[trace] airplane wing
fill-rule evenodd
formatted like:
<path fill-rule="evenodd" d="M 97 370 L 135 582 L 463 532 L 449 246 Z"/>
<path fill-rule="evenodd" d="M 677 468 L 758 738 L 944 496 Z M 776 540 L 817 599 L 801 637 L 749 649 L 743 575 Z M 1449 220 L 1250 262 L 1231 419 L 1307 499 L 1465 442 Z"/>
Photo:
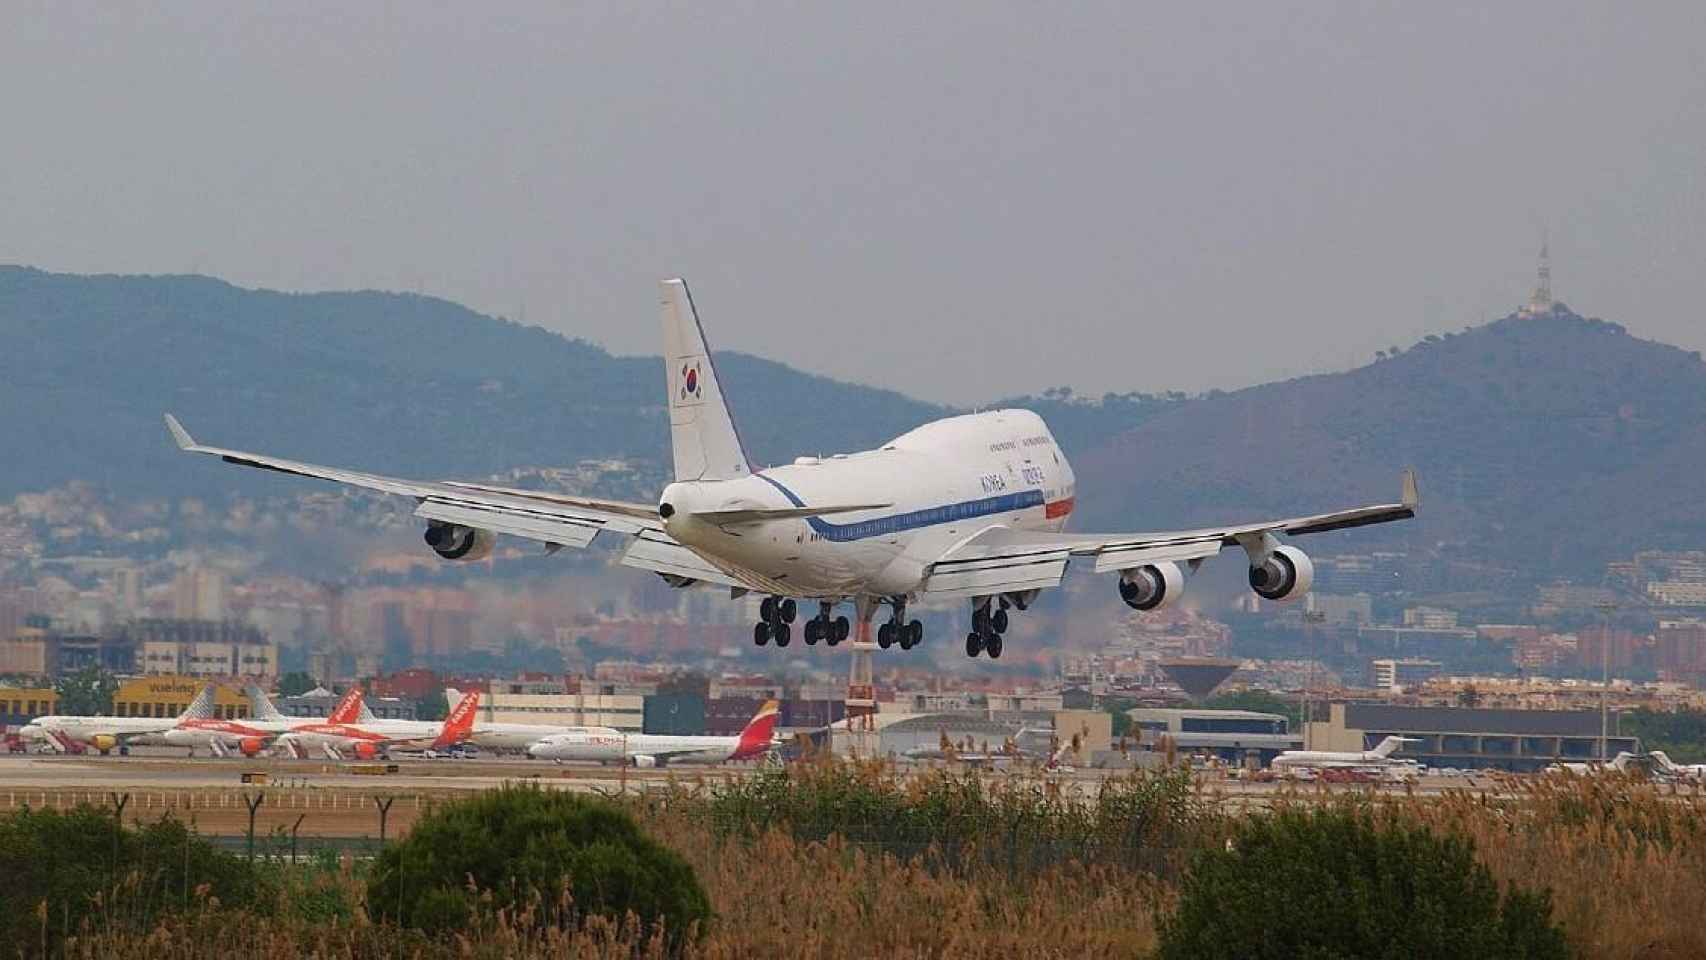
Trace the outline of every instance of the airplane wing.
<path fill-rule="evenodd" d="M 1130 534 L 1056 534 L 991 527 L 951 549 L 932 564 L 923 592 L 942 597 L 987 595 L 1058 586 L 1072 557 L 1093 558 L 1095 573 L 1119 571 L 1159 562 L 1196 563 L 1214 556 L 1224 547 L 1241 546 L 1251 549 L 1276 534 L 1299 535 L 1352 528 L 1414 517 L 1419 500 L 1414 471 L 1404 471 L 1400 501 L 1302 517 L 1183 531 Z"/>
<path fill-rule="evenodd" d="M 451 481 L 417 481 L 312 464 L 198 443 L 173 415 L 166 414 L 165 421 L 178 447 L 183 451 L 219 457 L 227 463 L 335 482 L 388 494 L 411 497 L 417 501 L 416 516 L 426 520 L 458 524 L 546 543 L 551 550 L 562 546 L 587 547 L 601 533 L 608 532 L 634 538 L 622 560 L 625 565 L 689 579 L 734 586 L 742 585 L 666 534 L 654 505 L 507 488 L 487 484 Z"/>

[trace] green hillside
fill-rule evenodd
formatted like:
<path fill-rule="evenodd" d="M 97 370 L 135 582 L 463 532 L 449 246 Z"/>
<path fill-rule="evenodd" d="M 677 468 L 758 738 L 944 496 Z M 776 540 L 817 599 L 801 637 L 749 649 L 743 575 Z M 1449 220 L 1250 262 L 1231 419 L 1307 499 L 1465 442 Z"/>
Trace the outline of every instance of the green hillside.
<path fill-rule="evenodd" d="M 163 428 L 160 413 L 175 411 L 200 438 L 227 445 L 243 444 L 297 458 L 423 477 L 478 476 L 514 466 L 570 464 L 586 458 L 668 458 L 660 359 L 615 356 L 591 344 L 478 314 L 444 300 L 407 294 L 364 292 L 296 295 L 243 289 L 206 277 L 71 276 L 15 267 L 0 269 L 0 438 L 0 496 L 82 480 L 141 494 L 226 491 L 235 478 L 175 453 Z M 812 376 L 766 359 L 727 353 L 718 358 L 750 452 L 766 463 L 794 455 L 802 441 L 827 451 L 866 448 L 944 411 L 899 394 Z M 245 484 L 281 484 L 272 478 L 250 476 Z"/>

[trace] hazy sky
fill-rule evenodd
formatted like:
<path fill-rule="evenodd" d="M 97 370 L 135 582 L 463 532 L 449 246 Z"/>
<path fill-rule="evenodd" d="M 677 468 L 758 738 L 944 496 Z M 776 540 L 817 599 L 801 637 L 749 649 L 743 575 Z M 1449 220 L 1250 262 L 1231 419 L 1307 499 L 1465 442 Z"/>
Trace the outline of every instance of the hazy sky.
<path fill-rule="evenodd" d="M 757 4 L 174 4 L 159 13 L 57 3 L 7 4 L 0 27 L 0 260 L 74 272 L 206 272 L 250 287 L 417 289 L 635 353 L 657 350 L 656 278 L 688 276 L 714 344 L 939 400 L 969 402 L 1066 383 L 1084 392 L 1227 387 L 1365 362 L 1376 350 L 1503 314 L 1527 297 L 1542 229 L 1551 231 L 1556 292 L 1578 310 L 1696 350 L 1706 341 L 1706 2 L 1625 4 L 1243 4 Z"/>

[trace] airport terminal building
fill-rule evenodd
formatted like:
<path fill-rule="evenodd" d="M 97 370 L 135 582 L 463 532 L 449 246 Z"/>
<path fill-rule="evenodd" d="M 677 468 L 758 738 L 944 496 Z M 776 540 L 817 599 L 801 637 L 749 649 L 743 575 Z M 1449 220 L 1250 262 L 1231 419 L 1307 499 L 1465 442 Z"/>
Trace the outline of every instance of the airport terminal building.
<path fill-rule="evenodd" d="M 1388 735 L 1414 738 L 1420 742 L 1405 744 L 1396 756 L 1429 766 L 1532 772 L 1556 763 L 1600 760 L 1600 714 L 1596 711 L 1490 709 L 1408 706 L 1373 703 L 1331 703 L 1329 720 L 1311 724 L 1311 744 L 1313 749 L 1341 751 L 1370 750 Z M 1609 758 L 1621 751 L 1640 753 L 1639 738 L 1618 734 L 1615 715 L 1607 732 L 1604 757 Z"/>
<path fill-rule="evenodd" d="M 1266 766 L 1282 751 L 1302 748 L 1302 736 L 1289 731 L 1287 718 L 1277 714 L 1239 710 L 1151 708 L 1136 708 L 1126 711 L 1142 750 L 1161 751 L 1169 740 L 1179 756 L 1213 758 L 1238 766 Z"/>

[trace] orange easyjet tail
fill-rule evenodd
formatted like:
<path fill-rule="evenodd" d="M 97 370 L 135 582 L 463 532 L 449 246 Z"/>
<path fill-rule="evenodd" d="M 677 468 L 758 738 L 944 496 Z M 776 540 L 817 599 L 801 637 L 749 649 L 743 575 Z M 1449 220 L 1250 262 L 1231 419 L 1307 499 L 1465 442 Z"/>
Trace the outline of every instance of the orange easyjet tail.
<path fill-rule="evenodd" d="M 352 724 L 357 721 L 362 702 L 363 692 L 359 686 L 351 686 L 334 706 L 327 718 L 326 722 L 334 724 Z"/>
<path fill-rule="evenodd" d="M 475 690 L 465 694 L 446 717 L 442 730 L 432 745 L 436 748 L 446 748 L 468 739 L 472 734 L 480 692 Z"/>

